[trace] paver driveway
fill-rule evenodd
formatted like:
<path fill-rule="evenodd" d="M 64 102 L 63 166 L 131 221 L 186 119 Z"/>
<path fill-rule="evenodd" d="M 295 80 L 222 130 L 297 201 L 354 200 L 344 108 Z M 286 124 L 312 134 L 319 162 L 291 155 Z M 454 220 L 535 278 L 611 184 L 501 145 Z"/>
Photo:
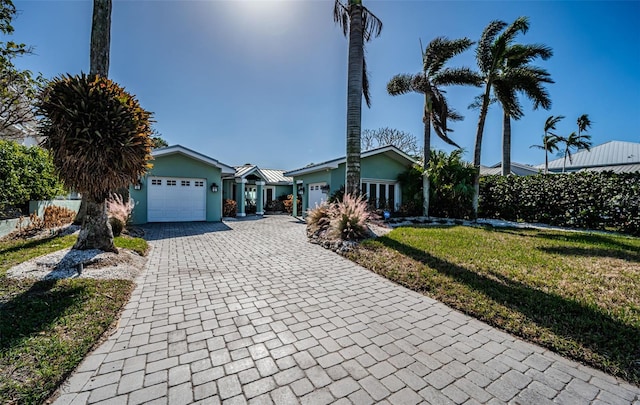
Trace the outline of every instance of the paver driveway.
<path fill-rule="evenodd" d="M 122 316 L 118 331 L 86 359 L 65 384 L 56 404 L 82 403 L 135 404 L 229 403 L 290 404 L 352 403 L 356 404 L 479 403 L 566 404 L 601 403 L 640 404 L 640 389 L 505 334 L 430 299 L 392 283 L 323 248 L 306 242 L 303 225 L 288 217 L 271 217 L 260 220 L 215 224 L 205 223 L 153 225 L 147 229 L 152 248 L 149 265 Z"/>

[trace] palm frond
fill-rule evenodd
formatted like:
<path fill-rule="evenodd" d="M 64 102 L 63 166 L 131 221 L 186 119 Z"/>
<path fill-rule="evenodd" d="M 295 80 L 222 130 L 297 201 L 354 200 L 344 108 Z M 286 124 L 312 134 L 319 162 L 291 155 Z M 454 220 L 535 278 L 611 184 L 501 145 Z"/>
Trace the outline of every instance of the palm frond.
<path fill-rule="evenodd" d="M 516 120 L 520 119 L 523 115 L 522 107 L 518 100 L 514 84 L 506 77 L 502 77 L 498 80 L 495 80 L 493 84 L 493 88 L 496 98 L 502 106 L 504 112 L 506 112 L 511 117 Z"/>
<path fill-rule="evenodd" d="M 478 43 L 476 50 L 476 57 L 478 65 L 482 73 L 486 74 L 490 71 L 493 64 L 493 59 L 491 51 L 491 46 L 498 34 L 507 26 L 506 22 L 499 20 L 494 20 L 487 25 L 484 30 Z"/>
<path fill-rule="evenodd" d="M 369 42 L 373 37 L 378 37 L 381 33 L 383 26 L 382 21 L 365 7 L 362 6 L 363 36 L 365 42 Z"/>
<path fill-rule="evenodd" d="M 467 108 L 470 109 L 480 109 L 483 103 L 483 94 L 480 94 L 475 97 L 474 96 L 474 101 L 470 104 L 469 104 Z M 498 101 L 496 97 L 490 97 L 489 100 L 488 106 L 492 105 Z"/>
<path fill-rule="evenodd" d="M 348 33 L 349 23 L 349 16 L 347 7 L 339 0 L 335 0 L 333 13 L 334 21 L 342 30 L 345 37 L 346 37 Z"/>
<path fill-rule="evenodd" d="M 435 74 L 432 78 L 433 84 L 438 86 L 445 85 L 470 85 L 478 87 L 482 85 L 482 77 L 476 72 L 466 67 L 460 68 L 447 68 L 440 72 Z"/>
<path fill-rule="evenodd" d="M 592 123 L 588 116 L 588 114 L 582 114 L 577 120 L 578 127 L 579 131 L 579 133 L 585 131 L 591 127 Z"/>
<path fill-rule="evenodd" d="M 551 115 L 553 116 L 549 116 L 545 122 L 544 129 L 545 133 L 549 132 L 551 130 L 555 130 L 556 128 L 556 124 L 560 121 L 566 117 L 561 115 L 559 116 L 555 116 Z"/>
<path fill-rule="evenodd" d="M 549 47 L 543 44 L 512 44 L 505 52 L 505 57 L 507 60 L 507 66 L 521 66 L 530 63 L 535 59 L 540 58 L 547 61 L 553 54 L 552 48 Z"/>
<path fill-rule="evenodd" d="M 543 83 L 554 83 L 550 76 L 546 70 L 529 66 L 506 69 L 502 77 L 512 88 L 516 92 L 521 92 L 534 103 L 534 109 L 541 107 L 548 110 L 551 106 L 551 98 Z"/>
<path fill-rule="evenodd" d="M 428 44 L 427 48 L 424 52 L 423 63 L 423 70 L 427 72 L 431 75 L 435 74 L 440 71 L 446 62 L 453 57 L 467 50 L 474 42 L 467 38 L 451 40 L 445 37 L 437 37 Z"/>
<path fill-rule="evenodd" d="M 371 101 L 369 85 L 369 81 L 368 72 L 366 66 L 366 58 L 363 57 L 363 69 L 362 84 L 363 90 L 362 88 L 364 98 L 367 106 L 369 109 L 371 106 Z"/>
<path fill-rule="evenodd" d="M 413 88 L 414 75 L 408 74 L 399 74 L 394 76 L 387 84 L 387 93 L 393 96 L 405 94 L 416 90 Z"/>

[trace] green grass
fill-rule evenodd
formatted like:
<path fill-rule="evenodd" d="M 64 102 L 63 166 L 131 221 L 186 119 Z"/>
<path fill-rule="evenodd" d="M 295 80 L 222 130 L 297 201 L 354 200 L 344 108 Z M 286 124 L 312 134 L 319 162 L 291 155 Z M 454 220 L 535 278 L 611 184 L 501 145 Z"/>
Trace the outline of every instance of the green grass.
<path fill-rule="evenodd" d="M 13 241 L 0 243 L 0 403 L 33 404 L 43 403 L 66 377 L 82 360 L 118 316 L 119 312 L 128 299 L 134 285 L 130 280 L 108 280 L 74 279 L 53 281 L 13 280 L 5 277 L 6 271 L 13 266 L 29 259 L 72 246 L 76 241 L 75 235 L 30 241 Z M 148 249 L 147 242 L 139 238 L 119 237 L 114 240 L 117 247 L 130 249 L 144 255 Z"/>
<path fill-rule="evenodd" d="M 586 363 L 636 384 L 640 382 L 640 262 L 640 239 L 609 235 L 528 230 L 498 230 L 464 227 L 432 228 L 399 228 L 384 237 L 365 242 L 349 257 L 362 265 L 402 285 L 430 296 L 448 305 L 513 334 L 548 348 L 567 357 Z"/>

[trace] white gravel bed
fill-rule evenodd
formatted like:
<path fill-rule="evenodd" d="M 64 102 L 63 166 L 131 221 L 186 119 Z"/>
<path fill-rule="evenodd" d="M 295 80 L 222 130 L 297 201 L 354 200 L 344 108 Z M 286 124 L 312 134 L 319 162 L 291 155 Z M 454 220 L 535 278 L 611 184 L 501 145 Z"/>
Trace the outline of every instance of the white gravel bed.
<path fill-rule="evenodd" d="M 27 278 L 41 280 L 72 278 L 113 279 L 121 279 L 134 280 L 144 269 L 147 259 L 134 252 L 124 249 L 119 249 L 119 254 L 97 250 L 82 250 L 64 249 L 59 251 L 24 262 L 8 270 L 7 277 L 16 278 Z"/>

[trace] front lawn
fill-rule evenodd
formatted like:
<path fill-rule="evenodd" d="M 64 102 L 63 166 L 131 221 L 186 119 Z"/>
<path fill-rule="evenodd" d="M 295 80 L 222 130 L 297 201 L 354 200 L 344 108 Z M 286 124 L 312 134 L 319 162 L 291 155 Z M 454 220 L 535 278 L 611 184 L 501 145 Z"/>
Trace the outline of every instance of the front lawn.
<path fill-rule="evenodd" d="M 351 259 L 379 274 L 409 288 L 429 296 L 492 325 L 571 358 L 601 369 L 636 384 L 640 381 L 640 239 L 600 234 L 570 233 L 534 230 L 505 230 L 460 227 L 398 228 L 384 237 L 366 241 L 350 255 Z"/>
<path fill-rule="evenodd" d="M 76 239 L 75 235 L 30 241 L 10 241 L 0 243 L 0 403 L 32 404 L 41 403 L 53 393 L 58 386 L 80 362 L 117 318 L 120 310 L 127 301 L 134 285 L 130 280 L 115 280 L 74 279 L 43 281 L 9 279 L 5 275 L 8 269 L 15 265 L 35 257 L 72 246 Z M 115 238 L 116 247 L 124 247 L 145 253 L 148 245 L 141 238 Z"/>

